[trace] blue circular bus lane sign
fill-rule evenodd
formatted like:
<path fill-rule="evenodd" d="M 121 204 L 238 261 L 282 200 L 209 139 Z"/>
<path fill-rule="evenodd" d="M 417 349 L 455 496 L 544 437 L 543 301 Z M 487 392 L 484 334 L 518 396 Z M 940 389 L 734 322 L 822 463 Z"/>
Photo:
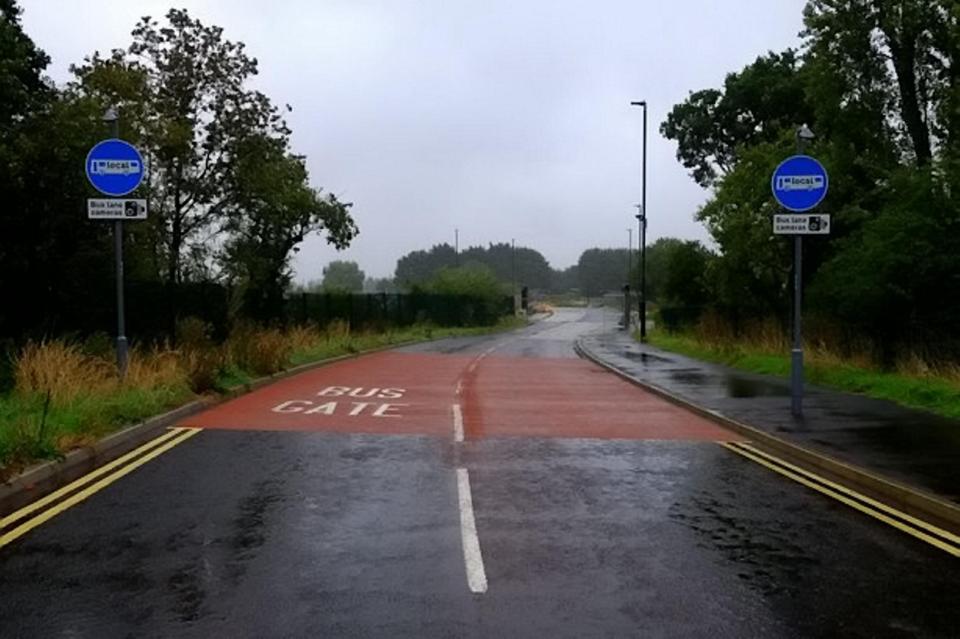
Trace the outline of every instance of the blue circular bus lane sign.
<path fill-rule="evenodd" d="M 97 190 L 106 195 L 117 197 L 124 196 L 135 190 L 142 182 L 144 175 L 143 159 L 138 150 L 127 142 L 117 139 L 108 139 L 100 142 L 91 149 L 87 156 L 85 168 L 88 179 Z"/>
<path fill-rule="evenodd" d="M 829 184 L 828 174 L 822 164 L 814 158 L 804 155 L 796 155 L 787 159 L 778 166 L 773 175 L 771 186 L 773 195 L 783 208 L 793 212 L 803 212 L 811 210 L 821 203 L 826 196 Z"/>

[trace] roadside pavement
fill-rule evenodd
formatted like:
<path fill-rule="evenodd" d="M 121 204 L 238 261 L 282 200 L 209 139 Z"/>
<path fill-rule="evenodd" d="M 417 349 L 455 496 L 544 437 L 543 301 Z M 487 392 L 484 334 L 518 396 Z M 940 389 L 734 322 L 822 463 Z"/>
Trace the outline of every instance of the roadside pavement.
<path fill-rule="evenodd" d="M 581 338 L 581 348 L 613 367 L 640 381 L 657 387 L 699 406 L 816 452 L 936 496 L 943 500 L 960 504 L 960 422 L 925 412 L 902 407 L 891 402 L 806 385 L 803 417 L 798 419 L 791 416 L 789 380 L 742 372 L 725 366 L 707 363 L 637 342 L 624 332 L 605 330 Z"/>

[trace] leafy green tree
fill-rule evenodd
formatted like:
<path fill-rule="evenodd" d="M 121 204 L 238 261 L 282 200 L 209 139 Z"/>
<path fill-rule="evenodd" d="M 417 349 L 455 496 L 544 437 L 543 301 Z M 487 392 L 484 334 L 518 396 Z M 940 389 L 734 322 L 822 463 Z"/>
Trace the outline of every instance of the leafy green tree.
<path fill-rule="evenodd" d="M 436 245 L 428 251 L 414 251 L 398 259 L 396 271 L 396 280 L 407 286 L 425 282 L 434 276 L 442 268 L 466 264 L 470 262 L 486 265 L 502 283 L 511 283 L 515 279 L 518 287 L 527 286 L 533 289 L 544 290 L 550 288 L 553 272 L 547 260 L 536 250 L 526 247 L 514 247 L 508 243 L 492 243 L 487 247 L 478 246 L 467 248 L 457 255 L 455 249 L 447 244 Z"/>
<path fill-rule="evenodd" d="M 609 292 L 619 292 L 627 282 L 629 258 L 627 249 L 606 249 L 595 248 L 584 251 L 580 256 L 577 267 L 580 289 L 583 294 L 590 297 Z"/>
<path fill-rule="evenodd" d="M 566 293 L 579 288 L 579 272 L 578 265 L 573 265 L 561 270 L 554 270 L 551 281 L 551 291 L 554 293 Z"/>
<path fill-rule="evenodd" d="M 784 129 L 806 122 L 813 124 L 814 111 L 806 100 L 803 83 L 800 78 L 800 61 L 795 51 L 789 50 L 779 54 L 773 53 L 761 57 L 738 73 L 728 74 L 723 90 L 707 89 L 691 93 L 687 100 L 673 108 L 660 129 L 665 137 L 678 142 L 677 157 L 700 185 L 706 187 L 714 185 L 719 178 L 729 173 L 737 164 L 739 151 L 742 147 L 777 140 Z"/>
<path fill-rule="evenodd" d="M 543 255 L 534 249 L 521 246 L 514 247 L 511 243 L 492 243 L 487 247 L 470 247 L 461 253 L 461 263 L 474 262 L 484 264 L 491 269 L 501 282 L 510 283 L 516 281 L 518 289 L 523 286 L 538 290 L 544 290 L 549 288 L 553 274 L 551 267 Z"/>
<path fill-rule="evenodd" d="M 356 262 L 335 260 L 329 263 L 323 270 L 323 290 L 330 292 L 361 292 L 364 287 L 364 273 Z"/>
<path fill-rule="evenodd" d="M 682 244 L 683 240 L 667 237 L 658 239 L 646 248 L 646 289 L 648 301 L 662 302 L 663 291 L 669 270 L 668 263 L 671 255 L 675 248 Z M 631 289 L 636 290 L 640 277 L 639 257 L 635 251 L 632 260 L 632 269 L 630 279 Z"/>
<path fill-rule="evenodd" d="M 661 296 L 665 303 L 688 308 L 704 308 L 709 301 L 706 276 L 713 254 L 698 241 L 684 241 L 669 247 L 666 263 L 666 276 L 663 282 Z"/>
<path fill-rule="evenodd" d="M 395 279 L 398 284 L 408 288 L 414 285 L 424 283 L 430 279 L 436 272 L 445 267 L 455 267 L 459 260 L 454 247 L 444 244 L 435 245 L 428 250 L 419 250 L 411 252 L 403 256 L 398 260 L 395 272 Z"/>
<path fill-rule="evenodd" d="M 17 3 L 5 0 L 0 3 L 0 166 L 0 194 L 4 200 L 0 219 L 0 299 L 32 301 L 0 305 L 0 336 L 16 336 L 24 333 L 49 334 L 63 330 L 62 318 L 96 305 L 108 306 L 113 298 L 99 296 L 109 291 L 111 256 L 108 229 L 103 225 L 85 220 L 86 180 L 80 168 L 92 143 L 98 139 L 99 114 L 94 105 L 61 94 L 41 76 L 49 60 L 22 30 Z"/>
<path fill-rule="evenodd" d="M 501 297 L 505 292 L 502 284 L 491 269 L 484 264 L 476 263 L 471 263 L 460 267 L 450 268 L 442 268 L 430 279 L 425 288 L 430 292 L 438 294 L 489 297 Z"/>
<path fill-rule="evenodd" d="M 0 135 L 0 145 L 21 118 L 39 108 L 52 98 L 53 89 L 43 80 L 42 73 L 49 63 L 49 57 L 24 33 L 20 20 L 21 10 L 15 0 L 0 0 L 0 59 L 3 63 L 0 67 Z"/>
<path fill-rule="evenodd" d="M 380 278 L 366 277 L 363 286 L 363 291 L 369 293 L 397 293 L 398 291 L 395 281 L 391 278 Z"/>
<path fill-rule="evenodd" d="M 789 315 L 790 242 L 770 234 L 770 217 L 779 210 L 769 193 L 769 175 L 780 160 L 794 152 L 794 132 L 801 123 L 811 124 L 818 136 L 811 152 L 824 162 L 832 177 L 829 196 L 818 211 L 832 214 L 832 237 L 804 242 L 804 281 L 811 284 L 806 308 L 809 313 L 838 322 L 882 345 L 886 362 L 897 349 L 937 343 L 940 351 L 960 352 L 949 326 L 957 324 L 960 308 L 951 292 L 960 277 L 956 240 L 958 171 L 960 164 L 960 15 L 957 3 L 945 0 L 809 0 L 804 13 L 806 27 L 803 53 L 768 54 L 727 79 L 722 88 L 697 92 L 673 110 L 661 130 L 678 143 L 678 156 L 700 184 L 711 189 L 711 198 L 698 212 L 721 252 L 705 260 L 705 283 L 710 303 L 736 324 L 743 318 L 775 315 L 786 321 Z M 692 252 L 686 262 L 684 282 L 702 265 Z"/>
<path fill-rule="evenodd" d="M 939 0 L 810 0 L 804 12 L 809 44 L 817 55 L 826 58 L 851 88 L 864 88 L 873 101 L 882 104 L 883 111 L 896 118 L 896 130 L 917 166 L 925 166 L 932 162 L 936 131 L 947 137 L 946 127 L 958 117 L 950 109 L 957 105 L 955 80 L 958 72 L 952 63 L 957 62 L 957 11 L 955 3 Z M 938 102 L 946 102 L 943 108 L 938 108 Z"/>
<path fill-rule="evenodd" d="M 325 196 L 309 186 L 308 175 L 302 158 L 288 154 L 284 140 L 260 136 L 249 138 L 237 147 L 238 154 L 231 165 L 229 174 L 231 198 L 224 210 L 228 237 L 221 259 L 226 269 L 244 288 L 247 313 L 258 319 L 272 319 L 278 315 L 283 306 L 283 295 L 291 280 L 290 259 L 300 243 L 311 233 L 324 232 L 329 243 L 339 249 L 347 247 L 358 232 L 349 212 L 351 204 L 340 202 L 331 194 Z"/>
<path fill-rule="evenodd" d="M 237 183 L 229 178 L 240 147 L 250 137 L 271 137 L 285 142 L 290 133 L 279 113 L 264 94 L 247 86 L 250 79 L 257 74 L 257 61 L 246 53 L 244 45 L 225 39 L 221 27 L 205 25 L 183 10 L 171 9 L 163 26 L 148 16 L 141 20 L 132 33 L 133 41 L 127 50 L 116 50 L 105 59 L 97 53 L 87 58 L 84 64 L 74 67 L 76 92 L 96 97 L 102 105 L 119 104 L 125 119 L 127 136 L 139 144 L 149 165 L 147 193 L 151 200 L 151 224 L 157 244 L 156 251 L 165 262 L 164 275 L 168 282 L 180 282 L 184 277 L 184 260 L 192 255 L 194 265 L 210 258 L 208 237 L 225 228 L 227 211 L 240 195 L 230 189 Z"/>
<path fill-rule="evenodd" d="M 505 308 L 504 301 L 508 293 L 504 285 L 490 268 L 484 264 L 473 262 L 462 266 L 441 268 L 426 284 L 422 290 L 433 295 L 448 296 L 447 304 L 443 306 L 443 300 L 433 301 L 442 309 L 441 316 L 446 319 L 441 323 L 452 323 L 460 325 L 493 324 L 499 318 Z M 455 305 L 449 308 L 451 302 Z"/>
<path fill-rule="evenodd" d="M 883 362 L 892 364 L 898 349 L 904 346 L 918 349 L 932 360 L 960 358 L 960 341 L 955 333 L 960 321 L 960 306 L 957 302 L 957 293 L 960 289 L 960 207 L 953 194 L 943 184 L 944 178 L 928 170 L 919 172 L 904 170 L 893 177 L 891 203 L 856 234 L 844 240 L 839 251 L 816 275 L 810 290 L 809 303 L 821 314 L 842 322 L 852 334 L 873 336 Z"/>

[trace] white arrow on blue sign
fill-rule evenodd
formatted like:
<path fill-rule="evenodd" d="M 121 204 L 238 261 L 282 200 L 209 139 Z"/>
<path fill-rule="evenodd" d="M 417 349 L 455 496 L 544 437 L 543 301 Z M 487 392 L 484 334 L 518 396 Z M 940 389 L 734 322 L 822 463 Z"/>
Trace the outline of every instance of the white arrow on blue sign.
<path fill-rule="evenodd" d="M 795 212 L 803 212 L 811 210 L 821 203 L 826 196 L 829 185 L 829 180 L 827 172 L 820 162 L 811 157 L 803 155 L 797 155 L 789 158 L 780 164 L 775 171 L 772 178 L 771 185 L 774 197 L 785 209 Z"/>
<path fill-rule="evenodd" d="M 103 194 L 117 197 L 126 195 L 136 189 L 140 184 L 144 176 L 143 160 L 139 152 L 133 145 L 118 139 L 108 139 L 96 144 L 88 154 L 85 167 L 87 177 L 92 185 Z"/>

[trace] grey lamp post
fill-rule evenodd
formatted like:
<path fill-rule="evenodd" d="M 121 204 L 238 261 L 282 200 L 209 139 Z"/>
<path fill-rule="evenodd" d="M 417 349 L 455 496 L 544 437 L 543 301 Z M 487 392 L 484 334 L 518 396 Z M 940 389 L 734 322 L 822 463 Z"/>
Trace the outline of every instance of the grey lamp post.
<path fill-rule="evenodd" d="M 642 101 L 631 102 L 631 106 L 639 106 L 643 108 L 643 134 L 642 157 L 642 195 L 637 216 L 640 234 L 639 244 L 640 256 L 640 284 L 639 288 L 640 296 L 639 316 L 641 341 L 646 342 L 646 301 L 645 254 L 647 219 L 647 123 L 647 101 Z"/>
<path fill-rule="evenodd" d="M 794 417 L 802 417 L 803 374 L 802 315 L 802 235 L 794 235 L 794 300 L 793 345 L 791 356 L 791 412 Z M 810 143 L 815 139 L 816 134 L 804 123 L 797 131 L 796 136 L 797 150 L 798 154 L 803 154 Z"/>
<path fill-rule="evenodd" d="M 115 253 L 115 265 L 117 312 L 117 327 L 116 350 L 118 370 L 120 378 L 124 380 L 128 366 L 128 345 L 125 333 L 124 269 L 123 260 L 123 222 L 115 219 L 113 229 Z M 119 116 L 117 110 L 114 106 L 109 106 L 102 117 L 103 121 L 108 124 L 111 138 L 119 139 Z"/>

